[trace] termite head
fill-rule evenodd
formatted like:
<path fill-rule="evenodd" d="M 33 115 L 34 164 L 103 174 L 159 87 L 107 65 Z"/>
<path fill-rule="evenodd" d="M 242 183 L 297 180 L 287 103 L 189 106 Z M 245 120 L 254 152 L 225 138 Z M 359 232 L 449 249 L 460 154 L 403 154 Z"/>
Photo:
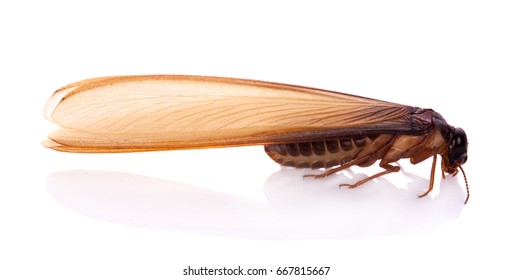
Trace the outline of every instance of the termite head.
<path fill-rule="evenodd" d="M 453 136 L 450 142 L 448 156 L 450 166 L 458 166 L 464 164 L 467 160 L 467 155 L 468 143 L 466 134 L 462 128 L 456 128 Z"/>
<path fill-rule="evenodd" d="M 466 134 L 462 128 L 456 128 L 452 134 L 449 141 L 448 153 L 444 158 L 443 167 L 445 172 L 455 175 L 458 171 L 458 167 L 464 164 L 467 160 L 467 155 L 468 143 Z"/>
<path fill-rule="evenodd" d="M 451 129 L 449 144 L 446 155 L 442 155 L 443 160 L 442 163 L 442 167 L 443 171 L 453 175 L 454 177 L 458 172 L 458 168 L 462 173 L 465 181 L 467 193 L 467 197 L 464 203 L 465 205 L 468 201 L 469 197 L 469 188 L 467 179 L 464 171 L 461 166 L 467 161 L 467 155 L 468 143 L 466 134 L 462 128 Z"/>
<path fill-rule="evenodd" d="M 454 175 L 456 175 L 460 166 L 464 164 L 467 160 L 467 152 L 468 144 L 467 137 L 465 131 L 461 128 L 455 128 L 449 125 L 441 115 L 435 112 L 434 111 L 432 120 L 435 126 L 438 130 L 443 138 L 445 143 L 447 144 L 447 148 L 441 153 L 443 159 L 442 164 L 442 168 L 444 172 Z"/>
<path fill-rule="evenodd" d="M 463 129 L 459 128 L 455 128 L 451 133 L 449 140 L 447 154 L 443 158 L 442 168 L 443 168 L 445 172 L 455 175 L 458 171 L 458 168 L 462 165 L 467 161 L 467 155 L 468 143 L 466 134 Z"/>

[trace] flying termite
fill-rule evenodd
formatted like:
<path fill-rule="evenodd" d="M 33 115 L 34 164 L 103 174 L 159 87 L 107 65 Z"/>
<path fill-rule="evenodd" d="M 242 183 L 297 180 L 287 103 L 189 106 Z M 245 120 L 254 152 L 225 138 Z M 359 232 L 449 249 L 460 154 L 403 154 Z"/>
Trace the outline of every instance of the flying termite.
<path fill-rule="evenodd" d="M 305 175 L 322 178 L 353 166 L 367 167 L 378 161 L 383 171 L 352 184 L 339 184 L 353 188 L 384 175 L 400 171 L 400 166 L 392 164 L 406 157 L 413 165 L 432 157 L 432 165 L 429 186 L 419 197 L 424 197 L 433 189 L 437 155 L 442 157 L 441 167 L 443 177 L 447 173 L 455 176 L 460 169 L 464 176 L 467 192 L 465 203 L 469 200 L 469 188 L 462 166 L 466 161 L 468 144 L 464 130 L 449 125 L 441 115 L 433 110 L 409 106 L 337 92 L 284 84 L 242 79 L 178 75 L 147 75 L 143 76 L 118 76 L 89 79 L 70 84 L 56 91 L 49 100 L 44 111 L 46 118 L 59 125 L 60 129 L 50 134 L 43 145 L 58 151 L 81 153 L 108 153 L 191 149 L 259 145 L 264 145 L 266 153 L 278 164 L 300 168 L 325 169 L 320 175 Z"/>

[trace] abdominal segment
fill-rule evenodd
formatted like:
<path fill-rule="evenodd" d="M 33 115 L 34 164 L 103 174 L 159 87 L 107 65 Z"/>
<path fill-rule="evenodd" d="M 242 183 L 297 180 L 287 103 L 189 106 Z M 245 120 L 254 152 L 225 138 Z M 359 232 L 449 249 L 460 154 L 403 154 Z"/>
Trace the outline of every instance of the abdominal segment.
<path fill-rule="evenodd" d="M 377 160 L 383 158 L 391 145 L 394 141 L 395 135 L 381 134 L 383 135 L 377 135 L 346 137 L 335 139 L 320 141 L 285 144 L 274 144 L 265 146 L 265 151 L 273 160 L 282 165 L 300 168 L 310 168 L 314 169 L 323 168 L 328 168 L 344 164 L 363 157 L 368 157 L 367 161 L 357 164 L 360 166 L 370 166 Z"/>

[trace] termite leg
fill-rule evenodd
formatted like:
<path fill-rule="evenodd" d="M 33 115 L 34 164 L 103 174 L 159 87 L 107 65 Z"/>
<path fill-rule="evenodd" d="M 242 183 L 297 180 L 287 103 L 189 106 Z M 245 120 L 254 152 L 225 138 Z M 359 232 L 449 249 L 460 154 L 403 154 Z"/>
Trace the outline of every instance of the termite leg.
<path fill-rule="evenodd" d="M 330 175 L 338 172 L 350 167 L 354 165 L 357 165 L 366 161 L 371 156 L 367 156 L 358 159 L 352 160 L 346 163 L 336 167 L 331 168 L 320 174 L 307 174 L 303 176 L 304 178 L 309 177 L 313 177 L 314 179 L 318 179 L 326 177 Z"/>
<path fill-rule="evenodd" d="M 359 181 L 357 183 L 353 184 L 340 184 L 339 187 L 341 187 L 346 186 L 350 188 L 354 188 L 359 186 L 369 181 L 393 172 L 397 172 L 401 171 L 399 166 L 394 166 L 388 163 L 380 163 L 380 166 L 386 170 Z"/>
<path fill-rule="evenodd" d="M 437 154 L 433 155 L 432 169 L 431 170 L 430 181 L 429 186 L 427 191 L 421 195 L 418 196 L 418 198 L 421 198 L 427 195 L 432 191 L 434 183 L 435 170 L 437 158 Z M 443 172 L 442 173 L 443 175 Z"/>

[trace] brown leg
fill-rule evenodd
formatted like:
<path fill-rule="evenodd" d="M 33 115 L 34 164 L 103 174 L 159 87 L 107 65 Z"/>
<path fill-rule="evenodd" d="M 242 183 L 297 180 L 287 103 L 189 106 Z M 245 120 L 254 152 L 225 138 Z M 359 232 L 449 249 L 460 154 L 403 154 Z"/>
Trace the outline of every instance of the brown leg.
<path fill-rule="evenodd" d="M 340 184 L 339 187 L 341 187 L 346 186 L 350 188 L 354 188 L 359 186 L 369 181 L 379 177 L 393 172 L 397 172 L 400 171 L 400 167 L 391 165 L 388 163 L 380 163 L 380 166 L 386 170 L 384 171 L 383 171 L 367 178 L 361 180 L 354 184 Z"/>
<path fill-rule="evenodd" d="M 431 172 L 430 179 L 429 187 L 427 191 L 421 195 L 418 196 L 418 198 L 421 198 L 427 195 L 432 191 L 434 183 L 435 170 L 437 159 L 437 154 L 433 155 L 433 160 Z M 442 173 L 443 175 L 443 172 Z"/>
<path fill-rule="evenodd" d="M 335 167 L 331 168 L 320 174 L 307 174 L 302 177 L 313 177 L 314 179 L 318 179 L 326 177 L 330 175 L 338 172 L 350 167 L 354 165 L 357 165 L 364 162 L 370 158 L 370 156 L 366 156 L 361 158 L 350 161 L 342 165 Z"/>

